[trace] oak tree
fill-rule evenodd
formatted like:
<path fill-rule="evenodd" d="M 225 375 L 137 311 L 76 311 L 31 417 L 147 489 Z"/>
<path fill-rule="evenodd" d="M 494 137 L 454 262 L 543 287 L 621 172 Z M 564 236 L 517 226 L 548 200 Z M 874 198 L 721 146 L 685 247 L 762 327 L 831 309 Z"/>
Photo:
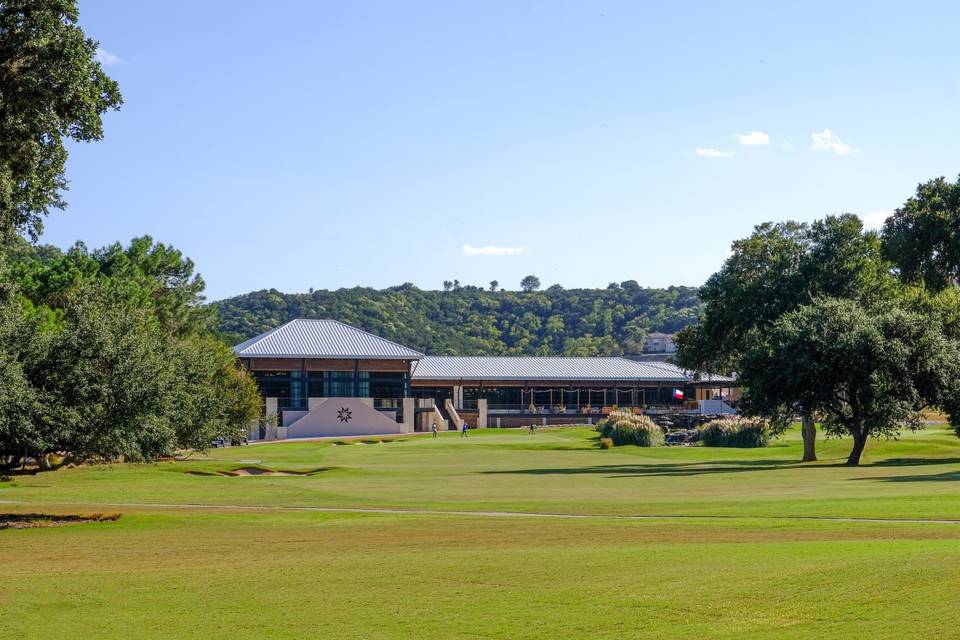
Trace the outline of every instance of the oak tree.
<path fill-rule="evenodd" d="M 43 217 L 52 209 L 65 207 L 63 192 L 67 187 L 65 167 L 68 154 L 63 140 L 94 141 L 103 137 L 102 116 L 107 110 L 120 108 L 122 100 L 117 84 L 105 74 L 97 57 L 98 43 L 88 37 L 79 26 L 76 0 L 6 0 L 0 4 L 0 240 L 7 240 L 14 232 L 25 232 L 35 239 L 42 231 Z"/>

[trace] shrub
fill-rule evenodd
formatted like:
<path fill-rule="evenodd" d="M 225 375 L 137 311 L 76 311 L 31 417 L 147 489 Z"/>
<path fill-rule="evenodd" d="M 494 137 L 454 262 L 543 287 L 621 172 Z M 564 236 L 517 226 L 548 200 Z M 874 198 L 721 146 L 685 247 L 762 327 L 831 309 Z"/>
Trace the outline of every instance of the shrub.
<path fill-rule="evenodd" d="M 735 418 L 720 418 L 707 423 L 699 428 L 699 438 L 705 446 L 718 447 L 756 448 L 768 446 L 772 435 L 770 425 L 767 420 L 755 418 L 733 417 Z"/>
<path fill-rule="evenodd" d="M 615 410 L 597 424 L 597 429 L 600 433 L 602 439 L 610 439 L 613 445 L 633 445 L 647 447 L 662 446 L 665 440 L 663 432 L 655 423 L 646 416 L 638 415 L 626 410 Z"/>
<path fill-rule="evenodd" d="M 607 437 L 600 437 L 600 449 L 608 449 L 613 448 L 614 444 L 612 439 Z M 2 478 L 0 478 L 0 481 L 2 481 Z"/>

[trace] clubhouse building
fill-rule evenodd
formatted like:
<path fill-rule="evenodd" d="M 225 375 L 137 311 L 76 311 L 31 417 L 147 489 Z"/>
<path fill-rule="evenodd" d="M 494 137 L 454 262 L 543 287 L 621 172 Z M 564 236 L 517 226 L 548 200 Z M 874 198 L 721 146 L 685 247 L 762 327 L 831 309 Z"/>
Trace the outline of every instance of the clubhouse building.
<path fill-rule="evenodd" d="M 432 357 L 334 320 L 296 319 L 233 347 L 239 360 L 255 379 L 264 398 L 266 416 L 276 416 L 276 424 L 252 428 L 251 439 L 277 439 L 328 436 L 369 435 L 429 431 L 433 423 L 441 430 L 454 428 L 466 421 L 472 427 L 505 427 L 544 424 L 592 423 L 616 406 L 644 413 L 692 412 L 713 413 L 730 412 L 738 391 L 735 379 L 716 375 L 697 377 L 667 362 L 635 361 L 619 357 Z"/>

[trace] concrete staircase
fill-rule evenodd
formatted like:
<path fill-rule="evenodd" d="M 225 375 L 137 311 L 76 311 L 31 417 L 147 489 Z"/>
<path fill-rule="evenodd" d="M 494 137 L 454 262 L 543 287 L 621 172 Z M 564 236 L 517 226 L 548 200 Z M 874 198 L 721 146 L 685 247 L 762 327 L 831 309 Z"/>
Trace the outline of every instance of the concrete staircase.
<path fill-rule="evenodd" d="M 451 399 L 446 399 L 444 407 L 451 420 L 454 430 L 459 430 L 463 422 L 458 413 Z"/>

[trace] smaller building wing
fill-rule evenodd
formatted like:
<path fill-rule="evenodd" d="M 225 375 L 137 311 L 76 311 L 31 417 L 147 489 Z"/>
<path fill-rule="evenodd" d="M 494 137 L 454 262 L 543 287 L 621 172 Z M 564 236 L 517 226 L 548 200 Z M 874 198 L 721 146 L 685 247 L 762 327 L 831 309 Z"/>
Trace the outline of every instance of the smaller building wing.
<path fill-rule="evenodd" d="M 603 381 L 618 382 L 643 381 L 673 383 L 681 384 L 694 381 L 694 375 L 670 363 L 658 362 L 638 362 L 619 357 L 529 357 L 515 356 L 493 357 L 427 357 L 421 358 L 411 377 L 415 381 L 435 380 L 558 381 Z M 719 382 L 732 380 L 721 376 L 713 376 L 710 380 Z"/>

